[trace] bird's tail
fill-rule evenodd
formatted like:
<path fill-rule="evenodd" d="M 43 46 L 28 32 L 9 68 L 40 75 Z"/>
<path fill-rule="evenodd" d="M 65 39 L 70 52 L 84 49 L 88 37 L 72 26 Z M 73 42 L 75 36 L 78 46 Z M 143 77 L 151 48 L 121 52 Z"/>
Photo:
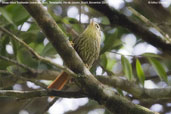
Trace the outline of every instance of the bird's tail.
<path fill-rule="evenodd" d="M 62 90 L 64 86 L 71 78 L 66 72 L 62 72 L 61 74 L 57 76 L 57 78 L 47 87 L 53 89 Z"/>

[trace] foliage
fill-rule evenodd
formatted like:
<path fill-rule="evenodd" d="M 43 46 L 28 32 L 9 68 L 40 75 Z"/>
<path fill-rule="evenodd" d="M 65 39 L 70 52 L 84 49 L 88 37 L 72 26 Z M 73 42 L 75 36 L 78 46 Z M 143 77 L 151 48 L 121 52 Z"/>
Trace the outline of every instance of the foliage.
<path fill-rule="evenodd" d="M 99 21 L 103 32 L 102 33 L 101 51 L 99 59 L 95 63 L 92 69 L 93 74 L 99 74 L 99 67 L 102 71 L 101 75 L 109 74 L 112 72 L 113 75 L 119 76 L 130 81 L 136 80 L 137 85 L 141 84 L 144 88 L 146 81 L 147 75 L 151 76 L 156 75 L 156 79 L 160 78 L 162 80 L 157 80 L 156 82 L 151 79 L 156 86 L 161 86 L 157 83 L 164 81 L 163 83 L 167 85 L 171 80 L 169 80 L 167 73 L 171 68 L 171 63 L 170 59 L 162 56 L 161 57 L 162 53 L 157 53 L 160 51 L 155 51 L 154 53 L 150 53 L 139 49 L 137 50 L 143 51 L 137 57 L 136 52 L 134 56 L 134 51 L 136 47 L 144 42 L 135 33 L 136 39 L 134 44 L 130 46 L 127 45 L 134 40 L 132 37 L 124 37 L 127 35 L 132 33 L 124 28 L 110 26 L 109 19 L 86 6 L 82 6 L 83 14 L 87 15 L 89 19 L 93 17 L 98 21 Z M 51 59 L 57 58 L 58 59 L 60 58 L 58 54 L 53 47 L 44 34 L 40 29 L 33 18 L 29 14 L 21 5 L 12 4 L 4 7 L 0 7 L 0 26 L 5 28 L 10 31 L 17 36 L 23 41 L 29 45 L 33 50 L 39 54 L 44 57 L 48 57 Z M 36 69 L 45 69 L 54 70 L 53 66 L 38 60 L 25 48 L 18 42 L 13 39 L 8 35 L 0 31 L 0 56 L 4 56 L 11 59 L 15 60 L 29 67 Z M 68 37 L 69 40 L 73 39 L 73 33 L 69 30 L 72 29 L 79 34 L 82 32 L 88 23 L 88 21 L 80 23 L 77 19 L 72 17 L 68 17 L 67 12 L 71 6 L 66 5 L 51 5 L 46 6 L 49 12 L 63 31 Z M 0 59 L 0 70 L 7 70 L 12 72 L 11 68 L 16 67 L 11 62 Z M 89 102 L 84 108 L 80 107 L 76 112 L 80 110 L 84 110 L 87 112 L 92 109 L 90 107 L 86 106 L 94 104 L 98 107 L 94 107 L 94 109 L 98 108 L 103 108 L 90 100 Z M 13 107 L 9 106 L 11 110 L 17 113 L 21 107 L 17 105 L 25 104 L 21 102 L 21 104 L 13 102 Z M 22 83 L 18 83 L 23 87 L 23 90 L 29 90 L 33 88 L 28 87 L 27 82 Z M 116 88 L 119 94 L 126 96 L 130 94 L 126 92 L 124 93 L 121 88 Z M 25 106 L 24 109 L 28 109 L 30 112 L 37 110 L 33 107 L 29 106 Z M 42 102 L 47 103 L 46 99 L 39 100 L 38 98 L 38 102 Z M 6 89 L 11 89 L 15 85 L 13 84 Z M 144 105 L 149 108 L 154 104 L 152 103 L 149 105 Z M 143 67 L 148 63 L 149 68 Z M 77 9 L 79 9 L 79 6 L 73 5 Z M 133 19 L 136 17 L 132 14 L 131 17 Z M 144 46 L 143 48 L 148 51 L 148 49 Z M 106 110 L 105 113 L 111 113 Z M 63 12 L 59 15 L 60 10 Z M 0 105 L 1 106 L 4 102 L 1 102 Z M 31 103 L 35 105 L 38 103 Z M 167 109 L 166 106 L 163 110 Z M 120 53 L 124 51 L 126 53 Z M 5 113 L 5 108 L 3 106 L 4 110 Z M 2 99 L 0 97 L 0 102 Z M 85 10 L 88 9 L 88 11 Z"/>

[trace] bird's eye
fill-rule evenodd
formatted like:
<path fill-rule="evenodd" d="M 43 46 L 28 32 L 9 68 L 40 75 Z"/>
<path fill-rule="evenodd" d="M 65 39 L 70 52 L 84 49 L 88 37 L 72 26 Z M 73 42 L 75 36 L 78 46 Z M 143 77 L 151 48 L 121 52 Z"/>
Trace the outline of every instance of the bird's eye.
<path fill-rule="evenodd" d="M 95 24 L 96 28 L 99 29 L 100 29 L 100 26 L 97 24 Z"/>

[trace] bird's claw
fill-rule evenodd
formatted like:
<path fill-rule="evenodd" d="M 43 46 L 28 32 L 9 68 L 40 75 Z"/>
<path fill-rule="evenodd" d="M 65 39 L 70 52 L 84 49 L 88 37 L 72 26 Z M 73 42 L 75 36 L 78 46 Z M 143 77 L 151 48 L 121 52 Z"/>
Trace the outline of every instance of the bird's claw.
<path fill-rule="evenodd" d="M 79 74 L 77 75 L 78 79 L 84 79 L 85 77 L 85 75 Z"/>
<path fill-rule="evenodd" d="M 85 64 L 86 67 L 89 68 L 88 64 Z"/>
<path fill-rule="evenodd" d="M 74 43 L 71 41 L 69 41 L 72 46 L 73 47 L 74 47 Z"/>

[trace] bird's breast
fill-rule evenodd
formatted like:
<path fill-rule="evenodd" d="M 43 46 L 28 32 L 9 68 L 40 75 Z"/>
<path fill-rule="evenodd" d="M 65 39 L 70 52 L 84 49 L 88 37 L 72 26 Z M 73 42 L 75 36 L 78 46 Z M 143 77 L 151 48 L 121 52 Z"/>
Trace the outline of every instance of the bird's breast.
<path fill-rule="evenodd" d="M 83 36 L 82 36 L 78 38 L 73 41 L 75 50 L 76 50 L 79 55 L 85 64 L 86 64 L 90 67 L 91 67 L 94 61 L 98 58 L 100 49 L 100 43 L 98 38 L 94 38 Z"/>

